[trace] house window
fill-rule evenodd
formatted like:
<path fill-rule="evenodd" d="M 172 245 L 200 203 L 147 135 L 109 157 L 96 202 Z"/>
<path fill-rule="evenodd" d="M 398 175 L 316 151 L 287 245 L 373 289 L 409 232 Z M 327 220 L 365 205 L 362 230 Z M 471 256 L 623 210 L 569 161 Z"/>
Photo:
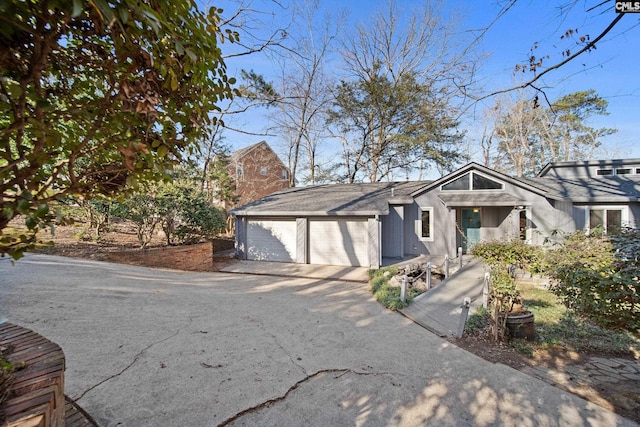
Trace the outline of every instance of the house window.
<path fill-rule="evenodd" d="M 242 163 L 238 163 L 236 166 L 236 175 L 238 179 L 243 178 L 244 174 L 243 169 L 243 165 Z"/>
<path fill-rule="evenodd" d="M 433 241 L 434 237 L 433 233 L 434 227 L 433 208 L 420 208 L 420 218 L 418 222 L 418 233 L 420 240 L 429 241 Z"/>
<path fill-rule="evenodd" d="M 588 209 L 588 229 L 600 228 L 604 229 L 604 231 L 608 233 L 620 231 L 624 223 L 627 219 L 627 212 L 626 208 L 595 207 Z"/>
<path fill-rule="evenodd" d="M 442 186 L 442 190 L 444 191 L 467 190 L 469 190 L 469 173 L 462 176 Z"/>
<path fill-rule="evenodd" d="M 631 172 L 633 171 L 629 168 L 619 168 L 621 169 L 616 169 L 616 175 L 625 175 L 633 173 Z"/>
<path fill-rule="evenodd" d="M 264 176 L 268 175 L 267 174 L 267 167 L 265 166 L 261 166 L 260 170 L 260 174 Z"/>
<path fill-rule="evenodd" d="M 608 176 L 613 175 L 613 169 L 598 169 L 595 173 L 599 176 Z"/>
<path fill-rule="evenodd" d="M 287 171 L 286 169 L 282 169 L 281 174 L 281 179 L 283 180 L 287 180 L 288 178 Z"/>
<path fill-rule="evenodd" d="M 502 184 L 479 174 L 473 173 L 472 188 L 474 190 L 487 190 L 502 189 Z"/>
<path fill-rule="evenodd" d="M 503 189 L 503 184 L 478 173 L 471 172 L 445 184 L 441 188 L 442 191 L 479 190 L 499 190 Z"/>
<path fill-rule="evenodd" d="M 519 237 L 521 241 L 528 242 L 531 240 L 531 225 L 528 219 L 529 214 L 527 209 L 520 209 L 519 212 Z"/>

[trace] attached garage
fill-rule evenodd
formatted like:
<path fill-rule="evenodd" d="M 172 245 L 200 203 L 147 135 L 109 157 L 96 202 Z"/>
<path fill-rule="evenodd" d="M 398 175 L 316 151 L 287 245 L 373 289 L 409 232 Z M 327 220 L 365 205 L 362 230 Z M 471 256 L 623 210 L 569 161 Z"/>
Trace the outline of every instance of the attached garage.
<path fill-rule="evenodd" d="M 246 235 L 247 243 L 247 259 L 251 260 L 283 262 L 296 262 L 296 223 L 295 219 L 250 219 L 247 223 Z"/>
<path fill-rule="evenodd" d="M 309 219 L 309 263 L 314 264 L 340 265 L 347 266 L 362 266 L 369 267 L 369 255 L 368 250 L 369 246 L 368 225 L 368 218 L 330 219 Z"/>
<path fill-rule="evenodd" d="M 369 268 L 378 268 L 382 260 L 382 234 L 383 222 L 390 214 L 390 205 L 395 209 L 394 227 L 385 229 L 389 234 L 402 233 L 404 205 L 414 203 L 409 194 L 425 186 L 423 182 L 377 182 L 373 183 L 331 184 L 281 190 L 266 197 L 230 211 L 235 218 L 236 254 L 240 259 L 322 265 L 354 266 Z M 403 241 L 401 236 L 396 243 L 398 256 L 402 255 Z"/>

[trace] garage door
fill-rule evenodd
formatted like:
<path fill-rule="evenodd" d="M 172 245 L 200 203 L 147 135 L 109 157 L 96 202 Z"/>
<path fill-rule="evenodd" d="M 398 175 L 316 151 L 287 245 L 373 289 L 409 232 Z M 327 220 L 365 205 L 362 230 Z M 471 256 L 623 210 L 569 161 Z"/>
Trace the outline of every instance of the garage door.
<path fill-rule="evenodd" d="M 286 262 L 295 262 L 296 254 L 296 220 L 279 219 L 254 219 L 247 222 L 247 259 L 252 260 Z"/>
<path fill-rule="evenodd" d="M 369 266 L 368 247 L 368 225 L 367 218 L 361 219 L 313 219 L 309 221 L 309 263 L 314 264 L 320 264 L 354 266 Z"/>

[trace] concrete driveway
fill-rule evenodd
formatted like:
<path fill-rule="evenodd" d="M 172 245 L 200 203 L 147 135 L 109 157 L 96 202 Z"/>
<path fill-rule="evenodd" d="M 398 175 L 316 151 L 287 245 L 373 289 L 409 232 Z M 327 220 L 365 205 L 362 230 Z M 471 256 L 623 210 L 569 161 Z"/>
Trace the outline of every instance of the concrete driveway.
<path fill-rule="evenodd" d="M 62 347 L 67 357 L 66 392 L 103 426 L 214 426 L 218 425 L 307 426 L 557 426 L 631 426 L 635 424 L 590 403 L 505 366 L 490 363 L 452 345 L 396 313 L 387 311 L 372 299 L 365 284 L 344 282 L 217 273 L 191 273 L 152 269 L 58 257 L 31 255 L 13 264 L 6 258 L 0 259 L 0 316 L 41 333 Z"/>

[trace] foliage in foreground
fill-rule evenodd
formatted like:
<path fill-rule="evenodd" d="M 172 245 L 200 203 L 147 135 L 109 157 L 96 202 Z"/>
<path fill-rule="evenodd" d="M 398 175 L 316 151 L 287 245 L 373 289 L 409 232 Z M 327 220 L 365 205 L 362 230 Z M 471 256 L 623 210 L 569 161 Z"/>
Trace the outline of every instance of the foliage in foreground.
<path fill-rule="evenodd" d="M 32 1 L 0 2 L 3 23 L 0 27 L 0 221 L 0 254 L 18 258 L 35 243 L 37 231 L 50 226 L 54 216 L 49 204 L 68 196 L 116 195 L 127 185 L 160 179 L 174 163 L 193 151 L 213 119 L 212 112 L 219 110 L 219 102 L 232 96 L 234 79 L 227 76 L 220 45 L 224 41 L 236 42 L 238 33 L 221 28 L 220 9 L 201 10 L 194 0 Z M 4 232 L 10 221 L 19 216 L 25 219 L 26 231 L 12 234 Z"/>
<path fill-rule="evenodd" d="M 548 252 L 548 268 L 546 272 L 554 281 L 553 292 L 558 295 L 569 309 L 603 327 L 631 331 L 640 331 L 640 230 L 627 229 L 619 233 L 606 235 L 600 230 L 594 230 L 588 234 L 580 231 L 566 236 L 556 249 Z"/>

